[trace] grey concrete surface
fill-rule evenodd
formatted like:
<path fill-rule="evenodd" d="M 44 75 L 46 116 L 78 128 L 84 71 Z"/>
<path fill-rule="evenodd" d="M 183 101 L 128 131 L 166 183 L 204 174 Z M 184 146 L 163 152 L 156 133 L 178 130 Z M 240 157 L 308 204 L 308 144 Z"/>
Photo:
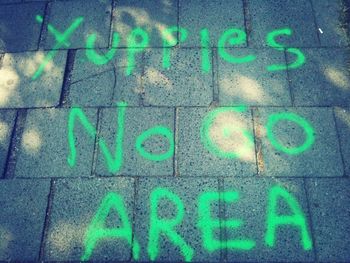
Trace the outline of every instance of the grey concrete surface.
<path fill-rule="evenodd" d="M 152 193 L 160 187 L 179 198 L 184 206 L 184 216 L 173 229 L 193 250 L 187 257 L 194 262 L 350 262 L 349 226 L 350 126 L 349 22 L 350 4 L 348 0 L 234 0 L 143 0 L 0 0 L 0 261 L 21 262 L 79 261 L 83 259 L 90 225 L 104 199 L 118 193 L 124 199 L 122 204 L 113 203 L 100 226 L 113 235 L 98 241 L 90 259 L 94 261 L 133 262 L 149 262 L 151 258 L 149 247 L 151 203 Z M 302 245 L 299 228 L 292 225 L 278 227 L 275 246 L 269 247 L 265 241 L 271 189 L 281 185 L 297 201 L 305 216 L 312 243 L 311 249 L 306 251 Z M 315 139 L 309 150 L 293 155 L 281 152 L 269 140 L 266 126 L 272 115 L 280 112 L 297 114 L 313 127 Z M 306 132 L 295 122 L 282 120 L 271 128 L 278 143 L 289 148 L 303 145 Z M 159 252 L 155 262 L 183 262 L 185 258 L 179 246 L 164 233 L 159 238 Z M 257 58 L 249 63 L 230 63 L 223 56 L 218 41 L 227 29 L 240 29 L 240 33 L 230 35 L 224 44 L 226 52 L 240 58 L 252 53 Z M 173 200 L 162 197 L 156 208 L 163 227 L 179 214 Z M 79 107 L 83 113 L 74 120 L 73 142 L 76 150 L 76 163 L 69 165 L 68 161 L 71 151 L 68 138 L 70 113 Z M 138 27 L 148 34 L 149 42 L 145 47 L 130 47 L 130 33 Z M 164 48 L 163 31 L 170 27 L 188 30 L 187 40 L 181 42 L 181 34 L 173 33 L 171 47 Z M 276 36 L 277 47 L 267 46 L 268 33 L 289 27 L 293 34 Z M 114 235 L 126 227 L 121 212 L 123 208 L 131 226 L 130 242 Z M 293 214 L 286 198 L 280 197 L 277 207 L 279 216 Z M 237 240 L 251 239 L 255 242 L 254 247 L 246 251 L 231 246 Z M 294 69 L 296 47 L 305 57 L 305 63 Z M 203 245 L 206 237 L 221 245 L 212 251 Z M 80 16 L 84 21 L 67 37 L 72 24 Z M 224 198 L 227 191 L 237 191 L 240 197 L 229 200 Z M 116 164 L 122 155 L 120 166 L 113 170 L 108 167 L 107 157 Z M 170 52 L 170 68 L 163 68 L 164 55 Z M 124 134 L 121 140 L 121 114 L 125 109 Z M 213 201 L 200 205 L 199 198 L 205 194 Z M 270 65 L 286 66 L 284 70 L 268 71 Z M 94 49 L 87 45 L 87 39 L 95 34 Z M 116 31 L 120 39 L 117 47 L 111 45 Z M 169 139 L 160 132 L 157 125 L 169 130 Z M 214 224 L 211 235 L 203 236 L 203 226 L 209 229 Z M 207 73 L 201 67 L 206 60 L 210 62 Z M 201 35 L 201 29 L 207 29 L 208 39 Z M 242 220 L 241 226 L 235 227 L 234 219 Z M 169 152 L 165 159 L 156 159 Z M 197 225 L 204 217 L 205 224 Z"/>

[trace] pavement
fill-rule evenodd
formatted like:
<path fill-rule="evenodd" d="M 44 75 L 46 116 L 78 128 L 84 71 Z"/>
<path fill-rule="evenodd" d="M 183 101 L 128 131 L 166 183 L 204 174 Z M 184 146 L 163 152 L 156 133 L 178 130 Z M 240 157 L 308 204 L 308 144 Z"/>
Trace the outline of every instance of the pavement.
<path fill-rule="evenodd" d="M 64 261 L 215 262 L 350 262 L 350 146 L 349 1 L 334 0 L 95 0 L 0 0 L 0 261 Z"/>

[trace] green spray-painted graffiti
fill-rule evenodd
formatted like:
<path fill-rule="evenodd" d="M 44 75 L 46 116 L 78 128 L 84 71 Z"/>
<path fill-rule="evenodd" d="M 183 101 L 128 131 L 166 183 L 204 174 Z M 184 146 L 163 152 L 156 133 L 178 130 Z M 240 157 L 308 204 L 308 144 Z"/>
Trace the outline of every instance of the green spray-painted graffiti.
<path fill-rule="evenodd" d="M 86 46 L 87 47 L 86 51 L 86 55 L 89 60 L 94 61 L 94 63 L 98 65 L 102 65 L 107 63 L 111 60 L 112 60 L 115 55 L 117 50 L 116 49 L 120 41 L 119 34 L 116 32 L 113 33 L 112 42 L 112 49 L 111 49 L 104 55 L 100 55 L 95 51 L 94 46 L 97 37 L 96 34 L 92 34 L 88 36 Z"/>
<path fill-rule="evenodd" d="M 181 252 L 183 255 L 186 262 L 191 261 L 193 257 L 194 251 L 174 229 L 174 227 L 182 222 L 184 215 L 184 205 L 181 198 L 172 192 L 165 188 L 157 188 L 152 191 L 150 198 L 150 220 L 149 241 L 147 249 L 150 257 L 152 261 L 156 259 L 159 253 L 159 238 L 161 233 L 165 234 L 170 240 L 174 245 L 180 247 Z M 177 210 L 176 217 L 169 219 L 158 219 L 158 204 L 160 200 L 166 198 L 172 202 L 176 206 Z"/>
<path fill-rule="evenodd" d="M 84 18 L 82 17 L 77 17 L 73 22 L 67 30 L 63 33 L 61 33 L 57 30 L 51 25 L 49 23 L 48 28 L 49 32 L 53 34 L 57 42 L 55 45 L 45 58 L 44 60 L 36 71 L 32 77 L 32 80 L 36 80 L 42 73 L 45 68 L 46 65 L 53 59 L 57 52 L 59 48 L 63 46 L 64 45 L 69 48 L 70 44 L 68 41 L 69 38 L 80 25 L 83 22 Z M 43 23 L 43 19 L 40 15 L 36 15 L 36 20 L 41 23 Z"/>
<path fill-rule="evenodd" d="M 235 28 L 229 28 L 222 33 L 217 42 L 219 57 L 228 62 L 234 64 L 247 63 L 252 62 L 256 59 L 256 55 L 248 55 L 241 57 L 236 57 L 228 52 L 228 47 L 232 47 L 246 43 L 247 38 L 246 34 L 243 30 Z M 267 34 L 266 41 L 269 46 L 279 51 L 287 52 L 296 55 L 296 60 L 288 65 L 271 65 L 267 67 L 267 71 L 275 71 L 300 68 L 306 62 L 306 57 L 299 48 L 288 48 L 276 42 L 276 38 L 282 35 L 292 36 L 292 30 L 289 28 L 282 28 L 271 31 Z M 128 76 L 132 74 L 136 65 L 136 55 L 143 52 L 149 45 L 150 41 L 148 32 L 142 28 L 138 27 L 133 29 L 127 37 L 127 66 L 125 69 L 125 75 Z M 171 48 L 186 41 L 188 37 L 188 30 L 184 28 L 176 26 L 172 26 L 161 30 L 161 36 L 163 40 L 163 51 L 162 68 L 169 69 L 171 65 L 170 56 L 171 58 Z M 74 32 L 83 22 L 83 17 L 78 17 L 73 22 L 69 28 L 62 34 L 50 24 L 48 26 L 48 31 L 53 34 L 57 42 L 32 77 L 33 80 L 37 79 L 42 73 L 48 62 L 53 59 L 56 54 L 58 49 L 63 46 L 67 47 L 71 46 L 68 40 Z M 113 32 L 111 49 L 103 55 L 98 54 L 94 48 L 94 45 L 97 37 L 95 33 L 87 36 L 86 45 L 86 55 L 89 61 L 96 65 L 102 65 L 111 61 L 116 54 L 118 46 L 120 42 L 120 38 L 118 32 Z M 207 73 L 211 72 L 212 65 L 211 57 L 210 36 L 208 28 L 204 28 L 200 30 L 201 61 L 201 68 L 203 73 Z M 39 23 L 43 23 L 43 18 L 37 14 L 36 19 Z"/>
<path fill-rule="evenodd" d="M 175 46 L 177 43 L 176 38 L 172 35 L 176 32 L 179 36 L 179 43 L 183 42 L 187 39 L 188 35 L 188 30 L 184 28 L 175 26 L 173 26 L 162 31 L 163 43 L 163 57 L 162 64 L 164 69 L 169 69 L 171 65 L 170 59 L 171 55 L 170 51 L 171 51 L 170 47 Z"/>
<path fill-rule="evenodd" d="M 123 198 L 118 194 L 111 192 L 106 195 L 88 228 L 85 235 L 85 241 L 84 239 L 85 249 L 84 253 L 80 260 L 85 261 L 89 260 L 98 241 L 105 239 L 121 238 L 126 240 L 131 247 L 132 244 L 133 252 L 133 259 L 138 261 L 140 252 L 140 247 L 136 239 L 132 239 L 132 229 L 131 224 L 128 218 L 128 214 L 124 204 Z M 106 228 L 104 224 L 109 213 L 111 209 L 115 209 L 115 211 L 119 214 L 123 227 L 113 228 Z"/>
<path fill-rule="evenodd" d="M 308 149 L 314 144 L 315 140 L 315 132 L 313 128 L 309 122 L 305 119 L 298 115 L 294 113 L 276 113 L 270 115 L 266 127 L 267 131 L 267 135 L 272 145 L 278 150 L 291 155 L 296 155 L 302 153 Z M 293 148 L 289 148 L 285 146 L 280 144 L 280 143 L 275 137 L 273 132 L 273 128 L 278 122 L 284 120 L 285 120 L 294 122 L 301 126 L 304 130 L 307 136 L 305 142 L 300 146 Z"/>
<path fill-rule="evenodd" d="M 148 47 L 149 42 L 149 38 L 148 34 L 144 29 L 140 28 L 136 28 L 132 30 L 130 34 L 127 38 L 128 48 L 129 46 L 127 53 L 127 59 L 126 76 L 131 75 L 133 70 L 134 70 L 136 63 L 135 56 L 136 54 L 141 52 L 147 47 Z M 141 42 L 137 42 L 137 38 L 138 39 L 141 38 Z"/>
<path fill-rule="evenodd" d="M 145 158 L 152 161 L 163 161 L 173 156 L 174 150 L 174 136 L 171 130 L 166 127 L 160 125 L 153 127 L 139 135 L 136 141 L 135 146 L 140 155 Z M 117 105 L 117 127 L 115 139 L 115 145 L 114 158 L 109 150 L 106 141 L 102 138 L 97 138 L 98 143 L 105 158 L 106 165 L 110 173 L 116 173 L 121 169 L 123 162 L 123 145 L 125 128 L 125 116 L 127 104 L 128 103 L 120 102 Z M 73 167 L 76 163 L 76 157 L 75 136 L 74 132 L 77 120 L 79 121 L 85 129 L 90 137 L 94 138 L 97 136 L 97 132 L 94 126 L 89 120 L 81 108 L 71 108 L 68 119 L 68 139 L 69 151 L 70 153 L 67 159 L 69 166 Z M 167 152 L 159 155 L 148 153 L 143 146 L 143 142 L 149 138 L 156 135 L 160 135 L 167 139 L 169 143 L 169 148 Z"/>
<path fill-rule="evenodd" d="M 300 49 L 296 48 L 286 48 L 286 51 L 297 56 L 296 60 L 292 63 L 287 65 L 272 65 L 267 67 L 268 72 L 269 71 L 274 71 L 290 69 L 295 69 L 300 67 L 307 62 L 304 54 L 302 53 Z M 284 28 L 282 29 L 278 29 L 273 31 L 268 34 L 266 40 L 269 46 L 274 48 L 277 50 L 285 52 L 284 51 L 284 46 L 276 42 L 276 38 L 281 35 L 286 35 L 291 36 L 293 31 L 289 28 Z"/>
<path fill-rule="evenodd" d="M 254 138 L 252 134 L 247 130 L 243 130 L 239 127 L 236 126 L 231 123 L 224 124 L 228 126 L 222 130 L 224 136 L 227 137 L 233 132 L 237 131 L 242 133 L 245 140 L 245 146 L 240 148 L 242 149 L 238 152 L 231 152 L 223 151 L 215 142 L 210 134 L 210 130 L 218 116 L 223 113 L 230 112 L 243 112 L 248 108 L 244 106 L 239 107 L 235 107 L 219 108 L 212 111 L 207 114 L 203 120 L 200 133 L 202 142 L 205 147 L 212 153 L 221 158 L 236 158 L 240 157 L 247 152 L 252 148 L 254 148 Z"/>
<path fill-rule="evenodd" d="M 185 210 L 185 206 L 182 200 L 178 195 L 167 188 L 157 187 L 151 191 L 149 199 L 150 206 L 149 219 L 149 228 L 147 250 L 149 258 L 153 261 L 157 259 L 161 253 L 160 248 L 160 236 L 167 237 L 173 246 L 178 247 L 181 254 L 186 262 L 192 261 L 195 255 L 195 251 L 191 244 L 191 240 L 187 241 L 179 233 L 184 226 Z M 104 239 L 125 239 L 132 248 L 133 259 L 138 261 L 141 251 L 146 247 L 142 248 L 135 237 L 132 239 L 132 229 L 124 203 L 122 198 L 119 194 L 111 192 L 106 195 L 103 199 L 96 213 L 87 229 L 84 242 L 85 248 L 81 260 L 85 261 L 90 259 L 98 242 Z M 236 191 L 228 191 L 224 192 L 204 192 L 199 195 L 197 211 L 198 215 L 197 226 L 201 236 L 202 246 L 209 253 L 223 249 L 249 251 L 255 248 L 256 240 L 244 238 L 225 240 L 217 240 L 213 238 L 213 231 L 216 229 L 236 229 L 242 227 L 243 221 L 239 219 L 231 219 L 225 220 L 211 217 L 211 203 L 218 202 L 233 203 L 239 201 L 239 193 Z M 267 247 L 272 248 L 276 245 L 277 231 L 280 228 L 292 227 L 300 230 L 301 243 L 304 250 L 311 250 L 313 245 L 308 229 L 307 220 L 296 198 L 282 186 L 276 185 L 269 188 L 266 207 L 267 207 L 265 242 Z M 172 203 L 176 210 L 173 218 L 159 218 L 159 204 L 162 200 Z M 107 217 L 113 208 L 119 215 L 122 227 L 110 228 L 105 228 L 105 222 Z M 281 214 L 277 214 L 277 205 L 283 203 L 291 213 Z"/>
<path fill-rule="evenodd" d="M 308 231 L 307 222 L 306 218 L 300 206 L 294 196 L 292 195 L 283 188 L 279 186 L 274 186 L 269 193 L 269 199 L 268 203 L 267 216 L 266 227 L 267 229 L 265 237 L 265 241 L 266 245 L 272 247 L 275 245 L 276 233 L 276 229 L 281 226 L 291 226 L 296 227 L 300 229 L 302 239 L 302 243 L 304 250 L 308 250 L 312 249 L 312 241 L 310 235 Z M 292 215 L 277 215 L 277 209 L 278 199 L 283 199 L 293 213 Z"/>
<path fill-rule="evenodd" d="M 245 63 L 254 61 L 257 57 L 253 55 L 246 55 L 248 56 L 238 58 L 233 56 L 228 52 L 226 51 L 225 46 L 228 41 L 228 44 L 233 46 L 242 44 L 246 43 L 246 33 L 242 30 L 233 28 L 225 31 L 219 40 L 218 45 L 219 46 L 218 51 L 219 55 L 226 61 L 235 64 Z"/>
<path fill-rule="evenodd" d="M 244 221 L 236 219 L 226 220 L 213 219 L 211 216 L 211 203 L 216 202 L 220 200 L 224 202 L 229 203 L 235 202 L 239 200 L 239 193 L 234 191 L 231 192 L 206 192 L 199 196 L 198 203 L 198 208 L 199 220 L 197 225 L 202 232 L 202 237 L 203 247 L 210 252 L 217 250 L 223 249 L 252 250 L 255 246 L 255 241 L 247 239 L 238 239 L 221 241 L 213 238 L 213 230 L 221 227 L 224 228 L 231 228 L 233 229 L 241 227 Z"/>
<path fill-rule="evenodd" d="M 145 158 L 146 159 L 153 161 L 163 161 L 173 157 L 174 151 L 175 146 L 173 132 L 167 128 L 162 126 L 156 126 L 154 127 L 149 129 L 144 132 L 139 136 L 137 138 L 135 143 L 135 147 L 141 156 Z M 147 140 L 149 138 L 155 135 L 161 135 L 167 139 L 169 143 L 169 148 L 167 152 L 162 154 L 158 154 L 158 155 L 147 152 L 143 146 L 143 142 Z"/>
<path fill-rule="evenodd" d="M 113 173 L 119 171 L 122 165 L 123 161 L 123 149 L 124 127 L 125 120 L 124 122 L 126 108 L 127 104 L 122 102 L 117 104 L 119 109 L 118 114 L 118 120 L 117 124 L 119 128 L 116 133 L 115 142 L 115 148 L 114 157 L 110 152 L 107 146 L 106 141 L 102 138 L 98 138 L 98 143 L 105 158 L 106 163 L 109 171 Z M 79 120 L 90 136 L 91 137 L 95 138 L 96 134 L 97 134 L 96 130 L 82 110 L 83 109 L 77 108 L 72 108 L 69 115 L 68 124 L 68 143 L 70 151 L 70 154 L 67 159 L 70 166 L 73 167 L 76 162 L 76 152 L 74 130 L 76 121 Z"/>
<path fill-rule="evenodd" d="M 272 146 L 278 150 L 290 155 L 297 155 L 310 149 L 315 141 L 315 132 L 311 124 L 304 118 L 294 113 L 285 113 L 275 113 L 270 115 L 266 126 L 267 136 Z M 215 141 L 210 131 L 221 114 L 230 113 L 241 113 L 247 110 L 246 106 L 238 107 L 225 107 L 212 110 L 203 119 L 200 131 L 201 142 L 208 151 L 220 158 L 232 159 L 241 157 L 254 148 L 254 136 L 245 128 L 241 127 L 234 122 L 230 123 L 225 123 L 225 127 L 220 127 L 221 131 L 219 131 L 225 138 L 236 132 L 242 134 L 244 146 L 237 150 L 233 149 L 228 151 L 222 149 L 220 145 Z M 137 137 L 134 145 L 138 153 L 144 158 L 151 161 L 164 161 L 173 157 L 175 147 L 174 134 L 168 127 L 157 125 L 145 131 Z M 116 173 L 121 169 L 123 162 L 123 144 L 125 128 L 125 116 L 127 104 L 120 101 L 117 105 L 117 127 L 115 139 L 115 145 L 114 158 L 109 150 L 106 141 L 102 138 L 97 138 L 98 144 L 105 158 L 107 169 L 112 173 Z M 97 135 L 95 127 L 89 120 L 81 108 L 71 108 L 68 119 L 68 142 L 70 154 L 67 159 L 69 165 L 72 167 L 76 164 L 76 155 L 75 136 L 74 132 L 77 120 L 79 121 L 85 129 L 90 137 L 94 139 Z M 307 137 L 305 141 L 301 146 L 295 147 L 287 147 L 281 144 L 276 138 L 273 132 L 274 125 L 283 120 L 295 122 L 305 130 Z M 144 146 L 144 142 L 153 136 L 159 136 L 166 139 L 169 144 L 168 149 L 165 153 L 155 154 L 147 151 Z"/>

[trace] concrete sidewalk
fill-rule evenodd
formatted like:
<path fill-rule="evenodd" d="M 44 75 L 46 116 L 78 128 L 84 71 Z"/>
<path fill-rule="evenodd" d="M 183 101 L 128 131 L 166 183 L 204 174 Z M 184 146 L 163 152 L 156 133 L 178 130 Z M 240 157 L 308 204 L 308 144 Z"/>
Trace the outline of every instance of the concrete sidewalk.
<path fill-rule="evenodd" d="M 92 261 L 227 262 L 350 262 L 350 142 L 349 5 L 341 0 L 107 0 L 0 0 L 0 261 Z"/>

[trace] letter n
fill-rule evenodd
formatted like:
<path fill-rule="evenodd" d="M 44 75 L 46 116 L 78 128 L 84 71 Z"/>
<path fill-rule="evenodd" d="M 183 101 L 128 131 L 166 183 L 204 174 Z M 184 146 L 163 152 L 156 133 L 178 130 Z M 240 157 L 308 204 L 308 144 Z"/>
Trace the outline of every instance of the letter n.
<path fill-rule="evenodd" d="M 125 115 L 126 108 L 127 104 L 121 102 L 117 104 L 118 108 L 118 115 L 117 128 L 115 140 L 115 149 L 114 158 L 109 150 L 106 143 L 104 139 L 100 138 L 97 138 L 98 143 L 103 154 L 105 158 L 106 164 L 108 168 L 109 172 L 114 173 L 119 171 L 122 166 L 123 160 L 123 146 Z M 89 121 L 87 117 L 81 108 L 72 108 L 69 114 L 68 121 L 68 135 L 69 155 L 67 159 L 69 166 L 73 167 L 76 162 L 76 151 L 74 130 L 75 126 L 77 120 L 81 121 L 80 122 L 88 133 L 90 137 L 95 138 L 97 134 L 97 132 L 93 124 Z"/>

